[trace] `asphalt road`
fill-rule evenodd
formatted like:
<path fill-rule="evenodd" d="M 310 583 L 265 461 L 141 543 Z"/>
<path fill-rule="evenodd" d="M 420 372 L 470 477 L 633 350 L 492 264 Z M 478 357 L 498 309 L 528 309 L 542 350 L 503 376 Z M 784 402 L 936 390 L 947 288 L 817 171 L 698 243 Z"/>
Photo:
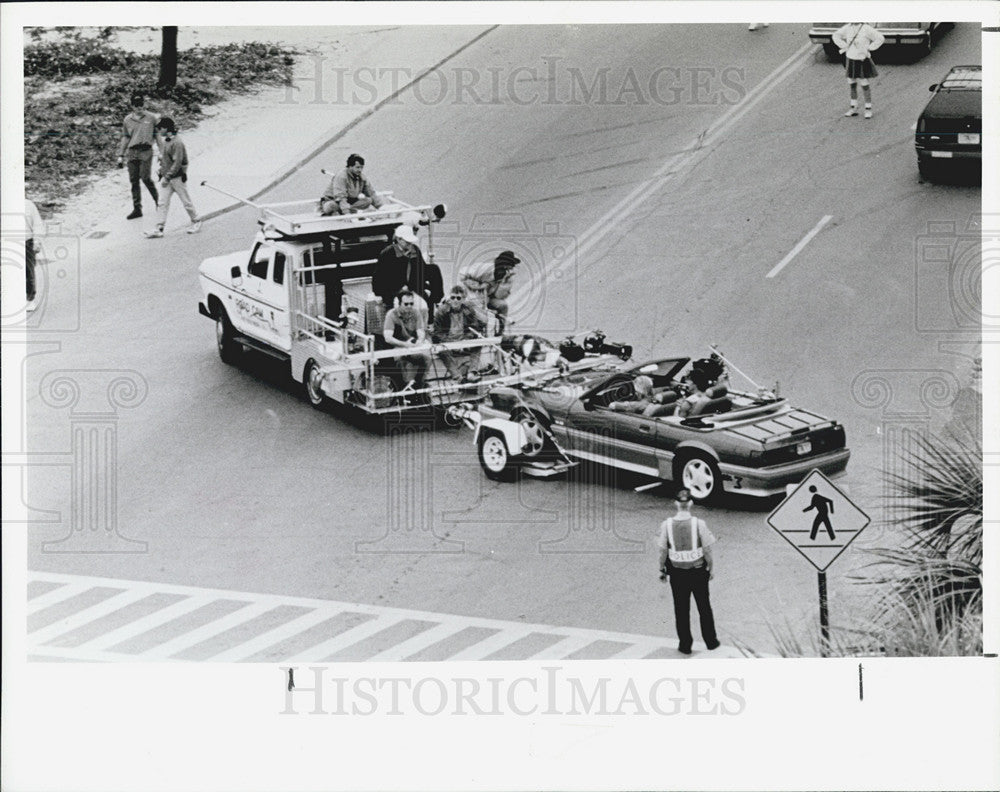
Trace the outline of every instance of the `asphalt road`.
<path fill-rule="evenodd" d="M 438 260 L 449 283 L 456 260 L 504 244 L 526 253 L 521 296 L 513 315 L 521 327 L 556 336 L 597 326 L 636 347 L 636 356 L 704 353 L 711 342 L 761 384 L 779 383 L 792 402 L 843 421 L 853 455 L 844 485 L 862 508 L 877 517 L 888 443 L 898 430 L 940 422 L 949 389 L 966 368 L 968 300 L 946 297 L 949 279 L 925 263 L 927 239 L 943 235 L 949 245 L 980 209 L 979 186 L 920 184 L 912 144 L 912 127 L 935 82 L 954 64 L 980 61 L 976 26 L 960 24 L 923 60 L 885 64 L 875 90 L 875 119 L 843 118 L 847 92 L 840 68 L 809 48 L 804 25 L 776 25 L 759 35 L 729 24 L 720 31 L 706 27 L 500 28 L 463 53 L 418 99 L 409 93 L 374 114 L 266 197 L 276 202 L 318 194 L 325 182 L 318 169 L 338 166 L 350 150 L 363 151 L 376 184 L 414 202 L 447 202 L 450 216 L 437 232 Z M 386 438 L 366 423 L 313 411 L 279 369 L 262 360 L 237 369 L 218 361 L 212 324 L 197 313 L 199 260 L 250 245 L 254 214 L 235 211 L 208 223 L 200 236 L 129 242 L 85 241 L 80 291 L 53 294 L 51 309 L 80 322 L 28 361 L 28 451 L 56 453 L 70 449 L 74 415 L 37 395 L 56 370 L 126 370 L 145 385 L 145 396 L 95 432 L 114 433 L 116 486 L 105 487 L 120 535 L 149 544 L 145 553 L 64 553 L 73 485 L 67 468 L 39 466 L 29 474 L 29 569 L 279 594 L 653 635 L 673 633 L 668 589 L 656 579 L 655 531 L 670 509 L 669 487 L 643 492 L 609 471 L 576 480 L 493 484 L 481 476 L 468 433 L 454 430 Z M 713 597 L 722 640 L 772 652 L 771 626 L 811 624 L 816 610 L 815 573 L 764 522 L 775 502 L 732 501 L 700 511 L 720 541 Z M 853 550 L 831 569 L 833 618 L 845 618 L 851 602 L 845 575 L 864 559 Z M 772 269 L 826 216 L 822 230 L 772 278 Z M 865 541 L 892 541 L 891 533 L 872 528 Z"/>

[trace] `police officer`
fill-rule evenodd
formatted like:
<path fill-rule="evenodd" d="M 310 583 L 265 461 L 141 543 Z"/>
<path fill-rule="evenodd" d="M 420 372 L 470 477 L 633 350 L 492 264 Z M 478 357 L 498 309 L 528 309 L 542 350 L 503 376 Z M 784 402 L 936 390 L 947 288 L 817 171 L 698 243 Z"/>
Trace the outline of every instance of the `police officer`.
<path fill-rule="evenodd" d="M 690 599 L 693 594 L 699 613 L 702 637 L 708 649 L 713 650 L 719 646 L 709 595 L 709 582 L 713 577 L 713 558 L 711 546 L 716 541 L 704 521 L 691 515 L 691 499 L 689 491 L 683 488 L 675 495 L 676 514 L 661 523 L 659 540 L 661 581 L 669 574 L 674 606 L 676 628 L 679 640 L 678 650 L 684 654 L 692 654 L 692 640 L 690 622 Z"/>

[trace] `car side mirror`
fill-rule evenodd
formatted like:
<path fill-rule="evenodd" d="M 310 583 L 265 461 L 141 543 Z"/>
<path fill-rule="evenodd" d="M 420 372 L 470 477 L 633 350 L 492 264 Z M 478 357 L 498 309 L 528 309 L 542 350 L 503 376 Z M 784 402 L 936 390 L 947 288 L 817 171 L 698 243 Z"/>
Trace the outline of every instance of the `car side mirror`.
<path fill-rule="evenodd" d="M 234 265 L 231 269 L 230 273 L 232 282 L 235 287 L 241 285 L 242 281 L 241 269 L 238 265 Z"/>
<path fill-rule="evenodd" d="M 931 92 L 933 92 L 938 89 L 938 84 L 933 84 L 927 89 Z"/>
<path fill-rule="evenodd" d="M 585 411 L 594 411 L 594 405 L 591 399 L 588 398 L 581 401 L 581 405 Z"/>

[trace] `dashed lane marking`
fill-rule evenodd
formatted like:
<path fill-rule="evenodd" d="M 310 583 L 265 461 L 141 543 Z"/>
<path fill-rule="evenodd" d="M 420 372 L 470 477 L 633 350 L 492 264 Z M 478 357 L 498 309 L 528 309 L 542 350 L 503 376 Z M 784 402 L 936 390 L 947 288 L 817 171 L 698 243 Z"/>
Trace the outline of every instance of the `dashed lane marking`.
<path fill-rule="evenodd" d="M 27 642 L 29 659 L 116 662 L 151 662 L 209 660 L 217 662 L 294 662 L 448 660 L 504 659 L 509 660 L 635 659 L 650 657 L 679 657 L 672 638 L 499 620 L 345 602 L 134 581 L 29 571 L 29 613 L 59 613 L 59 617 L 28 629 Z M 712 653 L 711 657 L 742 657 L 736 648 L 725 647 Z M 95 592 L 113 592 L 94 603 Z"/>

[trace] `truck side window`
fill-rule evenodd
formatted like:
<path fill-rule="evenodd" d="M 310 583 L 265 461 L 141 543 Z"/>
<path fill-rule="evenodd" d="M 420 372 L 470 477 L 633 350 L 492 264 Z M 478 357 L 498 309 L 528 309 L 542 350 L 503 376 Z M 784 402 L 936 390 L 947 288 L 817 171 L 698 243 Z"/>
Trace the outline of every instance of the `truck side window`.
<path fill-rule="evenodd" d="M 272 269 L 272 279 L 275 284 L 283 284 L 286 258 L 284 253 L 276 251 L 274 257 L 274 265 Z"/>
<path fill-rule="evenodd" d="M 266 280 L 267 274 L 267 270 L 271 252 L 270 248 L 259 246 L 254 251 L 248 269 L 248 275 Z"/>

